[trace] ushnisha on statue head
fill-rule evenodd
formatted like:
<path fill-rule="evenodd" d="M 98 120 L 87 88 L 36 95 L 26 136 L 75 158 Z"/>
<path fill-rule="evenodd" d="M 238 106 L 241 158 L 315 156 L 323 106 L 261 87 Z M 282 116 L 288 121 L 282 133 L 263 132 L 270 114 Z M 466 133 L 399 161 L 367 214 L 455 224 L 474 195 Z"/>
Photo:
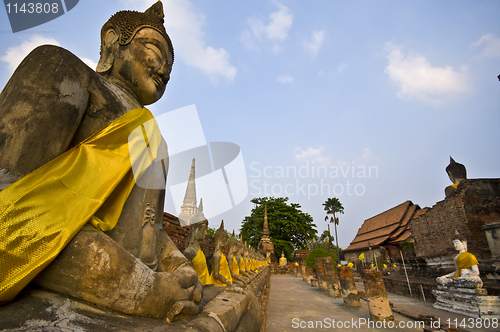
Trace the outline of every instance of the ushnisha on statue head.
<path fill-rule="evenodd" d="M 162 2 L 158 1 L 144 12 L 130 11 L 120 11 L 113 15 L 103 26 L 101 30 L 101 47 L 100 58 L 96 70 L 100 74 L 113 83 L 120 86 L 144 105 L 149 105 L 160 99 L 164 92 L 166 85 L 169 80 L 174 58 L 174 52 L 172 43 L 164 27 L 164 15 Z"/>

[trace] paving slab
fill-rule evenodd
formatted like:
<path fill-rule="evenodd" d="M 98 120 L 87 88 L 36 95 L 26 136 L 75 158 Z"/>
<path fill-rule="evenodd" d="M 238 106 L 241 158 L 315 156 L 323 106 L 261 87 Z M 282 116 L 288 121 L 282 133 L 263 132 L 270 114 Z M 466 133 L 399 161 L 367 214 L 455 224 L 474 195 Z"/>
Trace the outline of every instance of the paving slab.
<path fill-rule="evenodd" d="M 386 322 L 385 328 L 382 322 L 371 322 L 367 303 L 363 300 L 361 308 L 344 307 L 342 298 L 329 297 L 327 292 L 321 291 L 317 288 L 312 287 L 301 279 L 291 275 L 272 275 L 269 298 L 265 332 L 319 331 L 335 330 L 341 332 L 357 330 L 364 331 L 405 331 L 410 332 L 423 331 L 423 324 L 405 316 L 394 313 L 394 328 L 389 328 L 391 323 Z"/>
<path fill-rule="evenodd" d="M 435 321 L 434 326 L 440 325 L 443 330 L 460 327 L 461 332 L 475 332 L 500 331 L 500 320 L 482 320 L 455 313 L 450 312 L 434 308 L 428 298 L 426 301 L 407 297 L 388 292 L 389 301 L 393 304 L 393 312 L 396 312 L 406 317 L 418 320 L 420 315 L 435 317 Z M 362 282 L 357 282 L 356 285 L 358 291 L 364 291 L 364 287 Z M 489 328 L 483 327 L 488 324 Z M 427 323 L 426 327 L 430 325 Z"/>

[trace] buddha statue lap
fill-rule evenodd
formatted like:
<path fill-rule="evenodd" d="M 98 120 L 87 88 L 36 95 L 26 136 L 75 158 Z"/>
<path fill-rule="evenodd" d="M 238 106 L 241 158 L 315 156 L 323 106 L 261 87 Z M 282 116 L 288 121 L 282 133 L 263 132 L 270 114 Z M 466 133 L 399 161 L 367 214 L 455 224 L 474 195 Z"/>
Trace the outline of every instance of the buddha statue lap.
<path fill-rule="evenodd" d="M 154 149 L 144 148 L 138 155 L 147 156 L 152 151 L 158 157 L 134 179 L 131 143 L 127 141 L 134 129 L 147 127 L 154 118 L 143 106 L 156 102 L 164 93 L 174 59 L 172 44 L 163 25 L 163 7 L 159 1 L 143 13 L 124 11 L 114 14 L 101 30 L 101 54 L 96 73 L 70 52 L 59 47 L 46 45 L 34 49 L 18 67 L 0 95 L 0 191 L 0 235 L 5 235 L 0 262 L 6 271 L 0 278 L 0 302 L 10 302 L 22 288 L 38 274 L 34 281 L 41 286 L 108 308 L 125 313 L 173 320 L 178 314 L 197 314 L 201 309 L 201 286 L 196 273 L 187 259 L 179 252 L 162 227 L 166 174 L 168 166 L 167 146 L 156 128 Z M 30 271 L 23 267 L 9 268 L 6 254 L 33 259 L 28 247 L 16 252 L 3 250 L 19 240 L 7 230 L 24 221 L 32 234 L 37 228 L 44 214 L 51 217 L 46 223 L 62 225 L 62 231 L 57 230 L 43 238 L 51 246 Z M 86 153 L 86 161 L 67 171 L 66 165 Z M 119 164 L 120 177 L 106 168 Z M 64 195 L 50 195 L 55 185 Z M 112 151 L 103 160 L 103 151 Z M 124 155 L 118 160 L 118 151 Z M 74 191 L 82 195 L 73 197 Z M 24 271 L 22 277 L 15 273 Z"/>

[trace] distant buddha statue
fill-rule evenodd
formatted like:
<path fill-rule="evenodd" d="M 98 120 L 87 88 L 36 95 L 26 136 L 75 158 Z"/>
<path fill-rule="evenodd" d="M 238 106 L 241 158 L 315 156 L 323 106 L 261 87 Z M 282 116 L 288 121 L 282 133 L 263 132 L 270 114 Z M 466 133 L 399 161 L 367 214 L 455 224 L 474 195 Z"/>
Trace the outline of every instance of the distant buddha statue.
<path fill-rule="evenodd" d="M 284 252 L 282 252 L 282 255 L 280 259 L 279 264 L 280 266 L 284 266 L 287 265 L 287 260 L 285 256 L 284 257 Z"/>
<path fill-rule="evenodd" d="M 237 247 L 237 251 L 236 258 L 238 263 L 239 271 L 240 275 L 244 276 L 250 279 L 251 279 L 251 275 L 247 269 L 246 268 L 244 253 L 245 249 L 245 245 L 241 242 L 241 237 L 240 239 L 240 243 L 238 243 Z"/>
<path fill-rule="evenodd" d="M 457 237 L 453 241 L 454 248 L 460 253 L 454 258 L 456 269 L 456 271 L 440 277 L 436 279 L 439 284 L 446 285 L 453 285 L 459 283 L 464 285 L 469 288 L 482 288 L 482 282 L 479 276 L 480 274 L 478 266 L 478 262 L 475 256 L 467 251 L 467 242 L 464 240 Z"/>
<path fill-rule="evenodd" d="M 196 273 L 162 228 L 164 196 L 168 157 L 166 144 L 152 115 L 144 106 L 154 103 L 162 97 L 170 77 L 174 56 L 172 44 L 164 28 L 162 3 L 158 1 L 145 12 L 119 11 L 101 28 L 101 55 L 95 72 L 70 52 L 57 46 L 46 45 L 36 48 L 20 64 L 0 95 L 0 267 L 0 304 L 10 301 L 32 280 L 42 286 L 108 308 L 130 314 L 165 318 L 171 321 L 179 312 L 197 314 L 201 309 L 201 286 Z M 137 165 L 142 165 L 138 173 L 132 172 Z"/>
<path fill-rule="evenodd" d="M 271 252 L 266 252 L 266 264 L 271 264 L 271 258 L 270 256 Z"/>
<path fill-rule="evenodd" d="M 445 192 L 446 198 L 454 193 L 455 193 L 460 182 L 464 181 L 467 177 L 466 174 L 466 170 L 465 166 L 459 163 L 456 163 L 450 155 L 450 164 L 446 167 L 446 171 L 449 177 L 453 184 L 445 188 Z"/>
<path fill-rule="evenodd" d="M 218 286 L 232 286 L 233 282 L 232 276 L 230 271 L 228 262 L 222 250 L 227 244 L 227 234 L 224 228 L 224 223 L 222 220 L 220 227 L 216 232 L 214 238 L 215 246 L 215 250 L 212 256 L 212 263 L 213 271 L 212 275 L 213 283 Z"/>
<path fill-rule="evenodd" d="M 236 258 L 238 248 L 237 247 L 238 243 L 235 236 L 233 231 L 233 234 L 228 241 L 228 252 L 227 259 L 232 278 L 234 283 L 241 287 L 246 288 L 247 284 L 247 281 L 245 277 L 241 275 L 237 259 Z"/>
<path fill-rule="evenodd" d="M 200 242 L 204 240 L 207 234 L 208 222 L 203 213 L 203 204 L 201 199 L 197 213 L 189 222 L 189 230 L 190 230 L 187 249 L 185 249 L 183 253 L 186 258 L 191 261 L 202 285 L 213 284 L 213 280 L 208 269 L 206 258 L 200 246 Z"/>

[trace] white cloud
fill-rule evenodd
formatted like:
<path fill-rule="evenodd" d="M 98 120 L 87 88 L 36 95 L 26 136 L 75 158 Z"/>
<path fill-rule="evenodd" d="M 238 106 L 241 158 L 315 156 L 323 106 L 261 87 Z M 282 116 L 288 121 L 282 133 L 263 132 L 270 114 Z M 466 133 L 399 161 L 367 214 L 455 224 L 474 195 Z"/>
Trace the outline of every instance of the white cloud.
<path fill-rule="evenodd" d="M 275 3 L 278 8 L 277 11 L 271 13 L 265 21 L 259 18 L 252 17 L 247 20 L 249 26 L 249 30 L 244 30 L 241 35 L 241 39 L 245 47 L 250 49 L 257 48 L 258 44 L 265 42 L 273 42 L 273 52 L 279 52 L 279 47 L 277 43 L 283 41 L 288 37 L 288 33 L 292 26 L 294 17 L 288 8 L 284 5 L 279 3 Z"/>
<path fill-rule="evenodd" d="M 305 41 L 303 45 L 306 51 L 310 53 L 315 57 L 319 51 L 323 43 L 325 34 L 324 31 L 313 30 L 313 31 L 309 40 Z"/>
<path fill-rule="evenodd" d="M 49 38 L 38 35 L 34 35 L 28 40 L 23 41 L 20 45 L 8 48 L 6 54 L 0 57 L 0 60 L 6 63 L 9 70 L 14 71 L 20 63 L 32 50 L 38 46 L 46 44 L 59 45 L 59 43 L 53 38 Z"/>
<path fill-rule="evenodd" d="M 340 63 L 338 67 L 337 68 L 337 72 L 340 73 L 344 72 L 348 67 L 349 65 L 345 63 Z"/>
<path fill-rule="evenodd" d="M 312 148 L 310 147 L 305 150 L 298 148 L 295 149 L 298 153 L 295 154 L 295 157 L 298 162 L 307 162 L 305 161 L 315 162 L 321 165 L 326 166 L 330 164 L 330 159 L 327 157 L 322 156 L 322 152 L 324 151 L 324 147 L 322 146 L 317 147 L 319 148 Z"/>
<path fill-rule="evenodd" d="M 421 102 L 437 105 L 453 99 L 464 93 L 470 92 L 472 88 L 468 85 L 464 67 L 461 71 L 455 71 L 451 66 L 441 67 L 433 67 L 425 57 L 419 54 L 411 52 L 405 56 L 401 47 L 388 41 L 385 48 L 388 53 L 387 57 L 389 61 L 389 63 L 385 70 L 391 80 L 397 83 L 400 88 L 397 94 L 400 99 L 414 99 Z"/>
<path fill-rule="evenodd" d="M 481 56 L 488 57 L 500 57 L 500 38 L 492 34 L 487 34 L 485 35 L 484 35 L 477 41 L 472 44 L 473 47 L 483 47 L 483 51 L 481 55 Z"/>
<path fill-rule="evenodd" d="M 286 75 L 280 75 L 276 80 L 277 82 L 285 84 L 289 84 L 294 82 L 294 78 Z"/>
<path fill-rule="evenodd" d="M 204 21 L 204 16 L 200 14 L 190 1 L 184 0 L 162 0 L 163 4 L 165 16 L 165 27 L 172 41 L 175 51 L 175 58 L 177 62 L 179 58 L 188 66 L 196 68 L 200 70 L 212 79 L 216 79 L 221 76 L 232 82 L 237 74 L 237 70 L 230 62 L 230 55 L 223 47 L 217 48 L 206 45 L 205 37 L 202 28 Z M 134 5 L 137 10 L 143 11 L 157 1 L 155 0 L 121 0 L 127 3 Z"/>

